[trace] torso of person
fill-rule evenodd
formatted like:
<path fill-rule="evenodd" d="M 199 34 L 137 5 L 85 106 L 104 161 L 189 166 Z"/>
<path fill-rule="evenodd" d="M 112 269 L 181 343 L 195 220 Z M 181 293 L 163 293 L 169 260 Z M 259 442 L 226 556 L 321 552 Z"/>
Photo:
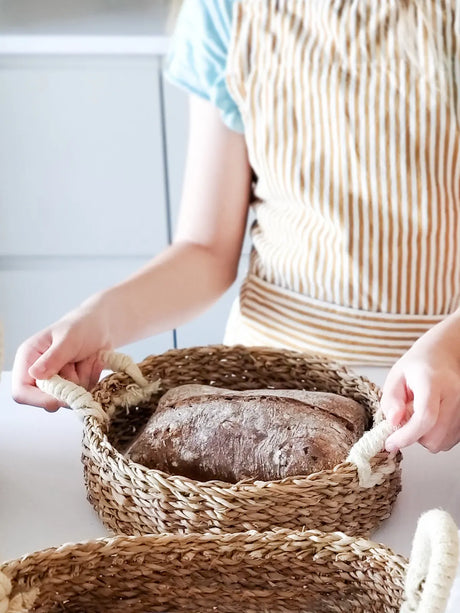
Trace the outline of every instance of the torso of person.
<path fill-rule="evenodd" d="M 456 9 L 447 1 L 427 1 L 428 19 L 413 13 L 413 34 L 416 45 L 412 58 L 401 29 L 402 1 L 392 0 L 377 3 L 372 0 L 252 0 L 235 3 L 227 69 L 227 85 L 241 112 L 251 166 L 255 172 L 253 242 L 249 271 L 230 316 L 224 342 L 287 347 L 325 355 L 349 363 L 388 365 L 405 352 L 417 338 L 460 304 L 460 217 L 459 98 L 460 56 Z"/>

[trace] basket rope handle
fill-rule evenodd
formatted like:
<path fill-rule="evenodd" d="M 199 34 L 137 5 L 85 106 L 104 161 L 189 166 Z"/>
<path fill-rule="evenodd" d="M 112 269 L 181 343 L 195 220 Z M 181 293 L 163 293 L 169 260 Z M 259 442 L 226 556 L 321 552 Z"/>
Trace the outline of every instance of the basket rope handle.
<path fill-rule="evenodd" d="M 36 383 L 40 390 L 52 396 L 66 404 L 75 411 L 82 416 L 92 416 L 102 423 L 108 418 L 99 402 L 94 400 L 90 392 L 81 386 L 66 380 L 58 375 L 54 375 L 49 380 L 37 380 Z"/>
<path fill-rule="evenodd" d="M 145 387 L 148 385 L 148 381 L 144 377 L 139 367 L 130 356 L 122 353 L 107 350 L 100 353 L 100 357 L 103 363 L 111 370 L 115 372 L 123 372 L 130 376 L 140 387 Z"/>
<path fill-rule="evenodd" d="M 399 613 L 444 613 L 456 574 L 459 557 L 459 540 L 457 527 L 451 516 L 445 511 L 434 509 L 423 514 L 419 519 L 413 543 L 405 584 L 405 598 Z"/>
<path fill-rule="evenodd" d="M 34 604 L 39 592 L 38 588 L 33 588 L 27 591 L 17 594 L 11 599 L 12 585 L 10 578 L 4 573 L 0 571 L 0 613 L 28 613 Z"/>
<path fill-rule="evenodd" d="M 360 487 L 369 488 L 379 484 L 383 481 L 386 475 L 391 474 L 394 470 L 394 466 L 382 466 L 373 471 L 369 461 L 384 448 L 385 442 L 388 437 L 395 429 L 387 420 L 383 420 L 368 431 L 354 444 L 350 451 L 346 461 L 355 465 L 357 469 Z"/>
<path fill-rule="evenodd" d="M 36 380 L 36 384 L 39 389 L 63 402 L 82 416 L 92 416 L 102 423 L 108 420 L 108 416 L 102 407 L 100 403 L 95 400 L 90 392 L 81 386 L 66 380 L 58 375 L 54 375 L 49 380 Z M 126 354 L 109 351 L 103 351 L 100 355 L 102 362 L 110 369 L 116 372 L 123 372 L 130 376 L 137 385 L 148 394 L 158 389 L 159 385 L 159 381 L 150 384 L 144 377 L 137 364 Z M 126 391 L 126 399 L 135 402 L 140 399 L 139 394 L 132 390 Z"/>

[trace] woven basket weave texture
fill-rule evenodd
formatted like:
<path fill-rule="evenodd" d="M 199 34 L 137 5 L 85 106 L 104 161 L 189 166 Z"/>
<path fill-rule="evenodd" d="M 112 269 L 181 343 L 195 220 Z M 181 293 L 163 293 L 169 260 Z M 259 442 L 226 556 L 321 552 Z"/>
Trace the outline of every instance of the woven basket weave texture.
<path fill-rule="evenodd" d="M 119 537 L 46 550 L 0 566 L 12 584 L 11 598 L 22 592 L 29 592 L 33 613 L 125 613 L 177 612 L 256 613 L 300 613 L 396 613 L 401 605 L 407 561 L 383 546 L 361 539 L 352 539 L 342 534 L 325 534 L 316 531 L 300 533 L 279 531 L 265 534 L 250 533 L 217 535 L 157 535 L 141 537 Z"/>
<path fill-rule="evenodd" d="M 253 531 L 229 534 L 170 534 L 104 539 L 49 549 L 0 565 L 0 613 L 55 613 L 64 611 L 74 613 L 170 612 L 273 613 L 445 613 L 459 561 L 459 543 L 457 527 L 449 514 L 438 509 L 422 514 L 418 522 L 409 562 L 383 545 L 335 532 L 277 530 L 263 533 Z"/>
<path fill-rule="evenodd" d="M 161 395 L 169 389 L 183 384 L 198 383 L 239 390 L 264 388 L 317 390 L 337 393 L 355 399 L 365 406 L 371 427 L 378 409 L 380 390 L 369 381 L 349 371 L 339 364 L 296 352 L 256 347 L 218 345 L 169 351 L 161 355 L 148 357 L 139 365 L 143 375 L 150 382 L 160 380 L 160 389 L 141 402 L 131 403 L 139 388 L 126 373 L 116 373 L 104 379 L 93 392 L 94 398 L 111 417 L 108 424 L 103 424 L 95 417 L 85 417 L 85 424 L 82 456 L 89 499 L 107 527 L 118 534 L 137 535 L 158 532 L 239 532 L 252 529 L 264 532 L 279 527 L 290 529 L 319 529 L 325 532 L 340 530 L 348 534 L 365 536 L 389 516 L 401 485 L 400 464 L 401 454 L 392 459 L 386 452 L 378 453 L 372 461 L 372 469 L 383 474 L 381 484 L 363 489 L 359 482 L 356 467 L 347 461 L 330 470 L 271 482 L 246 481 L 234 484 L 217 481 L 198 482 L 187 478 L 147 469 L 124 458 L 122 452 L 154 411 Z"/>

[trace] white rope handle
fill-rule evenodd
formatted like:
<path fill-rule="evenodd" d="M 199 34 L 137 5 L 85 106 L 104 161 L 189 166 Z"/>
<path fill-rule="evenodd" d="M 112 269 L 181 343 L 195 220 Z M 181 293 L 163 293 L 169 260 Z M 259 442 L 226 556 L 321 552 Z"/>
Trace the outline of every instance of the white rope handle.
<path fill-rule="evenodd" d="M 369 461 L 379 452 L 384 448 L 385 442 L 388 437 L 395 429 L 387 420 L 383 420 L 362 436 L 351 449 L 346 461 L 355 465 L 357 469 L 360 486 L 364 488 L 369 488 L 379 484 L 384 480 L 386 475 L 391 474 L 394 470 L 394 466 L 382 466 L 373 472 Z"/>
<path fill-rule="evenodd" d="M 102 407 L 85 388 L 74 383 L 64 379 L 58 375 L 54 375 L 49 380 L 37 380 L 36 384 L 43 392 L 56 398 L 66 404 L 82 416 L 88 415 L 94 417 L 99 421 L 103 423 L 107 420 L 107 416 Z"/>
<path fill-rule="evenodd" d="M 140 387 L 145 387 L 148 385 L 148 381 L 144 377 L 140 369 L 131 357 L 125 354 L 111 351 L 101 351 L 100 357 L 104 364 L 110 369 L 115 372 L 123 372 L 130 376 Z"/>
<path fill-rule="evenodd" d="M 399 613 L 444 613 L 447 605 L 451 589 L 455 578 L 459 557 L 459 541 L 457 527 L 451 516 L 447 512 L 436 509 L 424 513 L 419 519 L 413 543 L 409 565 L 406 577 L 405 592 L 405 600 Z"/>
<path fill-rule="evenodd" d="M 11 598 L 12 586 L 11 580 L 2 572 L 0 572 L 0 613 L 28 613 L 33 606 L 40 590 L 34 588 L 26 592 L 20 593 Z"/>
<path fill-rule="evenodd" d="M 66 380 L 57 374 L 47 380 L 36 380 L 36 384 L 39 389 L 63 402 L 82 416 L 92 416 L 102 423 L 108 420 L 108 416 L 100 404 L 94 399 L 91 393 L 81 386 Z M 133 404 L 147 398 L 151 394 L 158 390 L 160 381 L 149 383 L 142 374 L 137 364 L 127 355 L 110 351 L 102 351 L 100 356 L 105 365 L 114 371 L 123 372 L 130 376 L 137 385 L 137 389 L 127 389 L 120 403 Z"/>

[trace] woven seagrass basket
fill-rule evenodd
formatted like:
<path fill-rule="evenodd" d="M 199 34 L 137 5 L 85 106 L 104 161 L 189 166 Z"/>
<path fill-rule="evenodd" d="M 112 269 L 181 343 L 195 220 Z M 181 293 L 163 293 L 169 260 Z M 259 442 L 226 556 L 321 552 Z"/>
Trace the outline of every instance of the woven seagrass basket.
<path fill-rule="evenodd" d="M 89 499 L 107 527 L 116 533 L 132 535 L 159 532 L 239 532 L 251 529 L 265 531 L 280 527 L 288 529 L 319 529 L 326 532 L 340 530 L 351 535 L 365 536 L 389 515 L 400 488 L 400 453 L 395 456 L 381 451 L 391 428 L 378 416 L 379 390 L 371 382 L 349 371 L 339 364 L 301 353 L 268 348 L 218 345 L 169 351 L 161 355 L 148 357 L 137 367 L 126 355 L 110 353 L 104 355 L 108 366 L 118 372 L 102 380 L 91 394 L 57 377 L 36 383 L 45 391 L 53 394 L 84 415 L 83 465 Z M 336 393 L 358 400 L 367 410 L 369 432 L 352 448 L 348 460 L 330 470 L 268 482 L 249 480 L 233 484 L 217 481 L 200 482 L 184 477 L 148 469 L 125 458 L 122 452 L 154 411 L 161 395 L 169 389 L 187 383 L 199 383 L 240 390 L 263 388 L 319 390 Z"/>
<path fill-rule="evenodd" d="M 59 612 L 88 613 L 145 613 L 173 611 L 232 613 L 238 612 L 379 613 L 444 613 L 457 566 L 458 552 L 457 529 L 450 516 L 440 511 L 429 511 L 419 521 L 410 563 L 383 545 L 337 533 L 323 533 L 319 531 L 292 532 L 285 530 L 263 533 L 251 532 L 217 535 L 187 534 L 152 535 L 139 537 L 117 537 L 44 550 L 0 566 L 0 612 L 5 613 L 55 613 Z"/>

